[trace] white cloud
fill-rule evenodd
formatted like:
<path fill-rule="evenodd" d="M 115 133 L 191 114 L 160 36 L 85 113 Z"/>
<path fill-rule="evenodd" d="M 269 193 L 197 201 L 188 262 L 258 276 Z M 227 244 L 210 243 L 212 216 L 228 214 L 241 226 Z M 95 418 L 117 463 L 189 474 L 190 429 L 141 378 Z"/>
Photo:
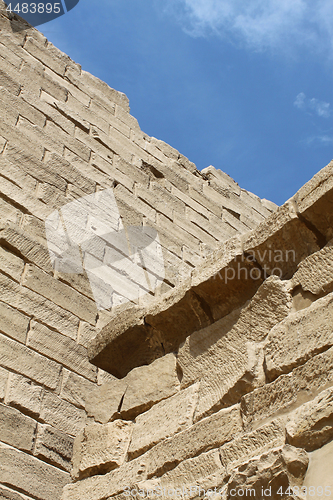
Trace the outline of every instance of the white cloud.
<path fill-rule="evenodd" d="M 302 142 L 306 144 L 308 146 L 321 146 L 332 145 L 333 143 L 333 135 L 318 135 L 320 136 L 315 136 L 309 137 L 303 141 Z"/>
<path fill-rule="evenodd" d="M 296 98 L 294 102 L 294 106 L 298 108 L 309 112 L 313 112 L 319 116 L 319 117 L 328 118 L 331 116 L 332 112 L 330 109 L 330 103 L 323 101 L 318 100 L 320 99 L 314 98 L 310 98 L 312 99 L 307 98 L 305 94 L 302 92 L 296 96 Z"/>
<path fill-rule="evenodd" d="M 257 50 L 284 45 L 288 46 L 288 42 L 292 40 L 296 45 L 311 44 L 311 49 L 324 47 L 332 49 L 333 45 L 333 0 L 167 0 L 164 6 L 175 15 L 182 24 L 185 31 L 194 36 L 201 36 L 214 33 L 242 42 Z"/>

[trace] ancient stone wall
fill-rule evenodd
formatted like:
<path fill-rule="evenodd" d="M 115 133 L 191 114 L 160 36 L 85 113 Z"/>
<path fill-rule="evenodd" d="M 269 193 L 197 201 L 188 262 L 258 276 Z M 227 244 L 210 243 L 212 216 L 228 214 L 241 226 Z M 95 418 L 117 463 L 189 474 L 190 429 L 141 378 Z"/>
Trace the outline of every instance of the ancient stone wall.
<path fill-rule="evenodd" d="M 89 395 L 86 408 L 90 421 L 75 439 L 72 476 L 74 483 L 65 487 L 62 500 L 123 500 L 127 498 L 240 499 L 244 498 L 265 499 L 329 498 L 333 493 L 333 216 L 333 161 L 286 203 L 251 232 L 230 239 L 195 269 L 190 280 L 177 287 L 164 298 L 140 310 L 133 308 L 105 327 L 91 343 L 90 350 L 96 362 L 100 361 L 111 370 L 118 369 L 117 358 L 111 355 L 114 347 L 122 365 L 130 354 L 129 344 L 138 335 L 151 340 L 138 347 L 137 365 L 122 379 L 105 383 Z M 173 347 L 166 355 L 155 349 L 157 341 L 170 342 Z M 149 366 L 137 366 L 141 363 L 150 362 Z M 110 354 L 99 357 L 100 352 Z"/>
<path fill-rule="evenodd" d="M 15 15 L 8 17 L 4 2 L 0 2 L 0 350 L 0 497 L 18 500 L 26 497 L 47 500 L 60 499 L 63 486 L 71 481 L 70 474 L 73 440 L 85 424 L 88 396 L 95 388 L 114 377 L 89 362 L 86 345 L 109 320 L 123 300 L 142 305 L 155 295 L 163 296 L 191 274 L 193 268 L 231 236 L 254 228 L 277 208 L 240 188 L 229 176 L 211 166 L 200 173 L 192 162 L 162 141 L 146 136 L 129 112 L 128 99 L 85 71 L 46 40 L 44 36 Z M 73 202 L 92 196 L 97 198 L 109 189 L 113 192 L 124 231 L 134 226 L 158 230 L 165 272 L 158 287 L 145 295 L 127 296 L 121 284 L 114 292 L 110 311 L 98 308 L 87 272 L 66 272 L 52 261 L 45 223 Z M 108 265 L 97 246 L 93 257 L 101 266 Z M 55 231 L 53 245 L 57 245 L 63 235 Z M 108 272 L 122 273 L 111 261 Z M 177 381 L 173 376 L 169 382 L 171 391 Z M 121 249 L 112 247 L 115 252 L 122 253 Z M 124 425 L 124 436 L 130 426 Z"/>

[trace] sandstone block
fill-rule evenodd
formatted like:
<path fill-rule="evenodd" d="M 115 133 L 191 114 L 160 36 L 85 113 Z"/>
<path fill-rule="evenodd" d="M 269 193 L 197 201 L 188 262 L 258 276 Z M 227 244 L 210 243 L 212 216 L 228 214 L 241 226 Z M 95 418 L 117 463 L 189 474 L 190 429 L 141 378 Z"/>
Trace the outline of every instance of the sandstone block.
<path fill-rule="evenodd" d="M 271 274 L 274 269 L 280 278 L 285 279 L 291 278 L 296 271 L 298 263 L 313 253 L 319 250 L 316 237 L 312 231 L 298 218 L 294 207 L 291 202 L 287 202 L 258 226 L 257 228 L 244 238 L 244 243 L 243 250 L 245 254 L 249 253 L 261 266 L 267 274 Z"/>
<path fill-rule="evenodd" d="M 47 248 L 34 240 L 26 234 L 25 234 L 18 228 L 13 226 L 9 226 L 0 232 L 0 238 L 11 246 L 18 250 L 23 257 L 29 261 L 34 263 L 38 266 L 47 271 L 51 271 L 51 264 Z"/>
<path fill-rule="evenodd" d="M 230 189 L 239 196 L 241 193 L 241 189 L 237 183 L 226 173 L 219 169 L 215 169 L 215 166 L 210 165 L 201 171 L 204 175 L 208 177 L 211 186 L 213 178 L 219 186 L 226 189 Z M 214 188 L 214 184 L 212 187 Z"/>
<path fill-rule="evenodd" d="M 14 341 L 9 339 L 2 335 L 0 335 L 0 365 L 13 371 L 17 371 L 18 370 L 27 377 L 51 389 L 55 389 L 59 382 L 61 367 L 59 364 L 46 358 L 26 347 Z M 18 359 L 21 361 L 18 367 Z"/>
<path fill-rule="evenodd" d="M 21 495 L 14 491 L 4 487 L 1 484 L 0 489 L 0 500 L 28 500 L 28 497 L 24 496 Z"/>
<path fill-rule="evenodd" d="M 177 488 L 183 489 L 184 486 L 190 496 L 190 498 L 198 492 L 194 489 L 200 487 L 205 490 L 205 484 L 204 480 L 212 482 L 214 476 L 220 481 L 222 482 L 226 472 L 220 461 L 218 450 L 210 450 L 209 452 L 203 453 L 197 457 L 186 460 L 182 462 L 176 467 L 162 476 L 160 480 L 160 485 L 162 489 Z M 190 489 L 194 490 L 192 494 Z"/>
<path fill-rule="evenodd" d="M 6 71 L 0 70 L 0 85 L 16 96 L 18 96 L 20 92 L 21 86 L 20 84 L 8 75 Z"/>
<path fill-rule="evenodd" d="M 14 339 L 20 342 L 25 343 L 27 333 L 29 325 L 30 319 L 29 317 L 24 315 L 15 309 L 0 301 L 0 331 L 5 334 Z"/>
<path fill-rule="evenodd" d="M 123 492 L 126 486 L 134 485 L 146 478 L 145 468 L 145 464 L 141 456 L 139 458 L 124 464 L 120 467 L 106 474 L 93 476 L 88 478 L 66 486 L 63 492 L 62 500 L 103 500 Z"/>
<path fill-rule="evenodd" d="M 24 286 L 42 295 L 62 308 L 71 312 L 80 318 L 93 325 L 95 324 L 96 316 L 97 312 L 95 303 L 71 288 L 67 285 L 59 281 L 32 265 L 28 265 L 26 268 L 23 283 Z"/>
<path fill-rule="evenodd" d="M 61 363 L 68 368 L 96 383 L 97 370 L 87 359 L 85 348 L 66 336 L 53 331 L 44 326 L 32 320 L 28 336 L 27 345 L 42 354 Z"/>
<path fill-rule="evenodd" d="M 171 397 L 156 404 L 149 410 L 136 418 L 128 454 L 130 460 L 142 454 L 163 440 L 191 426 L 193 422 L 193 416 L 197 402 L 198 388 L 198 384 L 195 384 Z"/>
<path fill-rule="evenodd" d="M 88 416 L 94 416 L 95 420 L 102 423 L 107 423 L 119 413 L 123 418 L 130 419 L 134 419 L 137 415 L 146 411 L 154 404 L 175 394 L 179 389 L 179 380 L 177 374 L 175 354 L 169 354 L 154 361 L 151 365 L 139 367 L 132 370 L 124 379 L 111 381 L 95 389 L 87 398 L 86 409 Z"/>
<path fill-rule="evenodd" d="M 332 439 L 333 433 L 332 423 L 333 415 L 333 389 L 331 388 L 322 392 L 313 400 L 304 404 L 298 408 L 288 416 L 288 420 L 286 426 L 286 433 L 287 439 L 290 444 L 299 448 L 303 448 L 308 451 L 312 451 L 322 446 Z"/>
<path fill-rule="evenodd" d="M 19 282 L 24 268 L 24 261 L 11 252 L 4 248 L 0 247 L 0 262 L 1 270 Z"/>
<path fill-rule="evenodd" d="M 72 476 L 76 479 L 98 474 L 104 473 L 121 466 L 125 461 L 126 456 L 130 441 L 134 423 L 119 420 L 105 424 L 92 423 L 87 425 L 75 439 L 73 458 L 73 467 Z"/>
<path fill-rule="evenodd" d="M 62 386 L 60 394 L 61 398 L 76 406 L 80 408 L 85 408 L 85 404 L 87 399 L 89 395 L 96 387 L 95 383 L 93 383 L 82 377 L 76 374 L 65 369 L 63 369 L 63 375 Z"/>
<path fill-rule="evenodd" d="M 122 107 L 126 112 L 129 112 L 129 101 L 125 94 L 121 92 L 115 90 L 111 88 L 104 82 L 100 80 L 100 79 L 85 71 L 82 71 L 81 76 L 81 80 L 83 84 L 86 88 L 95 91 L 99 95 L 105 99 L 106 101 L 110 101 L 115 103 Z"/>
<path fill-rule="evenodd" d="M 263 454 L 273 448 L 283 446 L 285 442 L 285 433 L 284 424 L 281 419 L 277 419 L 261 427 L 250 433 L 243 434 L 230 442 L 223 445 L 220 450 L 221 461 L 227 472 L 230 472 L 244 462 L 255 456 Z"/>
<path fill-rule="evenodd" d="M 262 492 L 261 488 L 271 490 L 270 499 L 275 500 L 282 497 L 278 493 L 280 486 L 284 492 L 288 487 L 301 486 L 308 466 L 309 459 L 305 451 L 287 445 L 282 448 L 274 449 L 264 454 L 249 461 L 231 475 L 227 485 L 226 498 L 230 499 L 233 498 L 239 500 L 243 497 L 241 492 L 247 491 L 250 496 L 256 500 L 262 499 Z"/>
<path fill-rule="evenodd" d="M 327 349 L 333 345 L 333 332 L 332 328 L 333 318 L 333 294 L 329 294 L 328 296 L 318 300 L 307 308 L 292 314 L 279 324 L 274 327 L 268 336 L 265 348 L 265 353 L 266 371 L 270 380 L 272 380 L 282 373 L 286 373 L 292 370 L 295 366 L 303 364 L 311 357 L 321 351 Z"/>
<path fill-rule="evenodd" d="M 38 311 L 38 319 L 51 327 L 69 337 L 75 338 L 79 323 L 79 319 L 67 311 L 54 304 L 40 295 L 24 287 L 19 286 L 18 284 L 12 281 L 4 275 L 0 275 L 0 283 L 2 291 L 2 300 L 4 301 L 14 308 L 24 312 L 26 315 L 35 316 Z"/>
<path fill-rule="evenodd" d="M 212 191 L 219 200 L 217 204 L 215 199 L 214 201 L 210 198 L 208 198 L 205 194 L 201 194 L 198 190 L 191 186 L 189 188 L 189 194 L 193 200 L 197 201 L 201 205 L 205 207 L 219 218 L 221 218 L 222 214 L 222 208 L 224 197 L 220 196 L 212 189 L 209 193 L 210 196 Z"/>
<path fill-rule="evenodd" d="M 224 409 L 198 422 L 191 427 L 161 442 L 148 451 L 146 455 L 147 475 L 148 479 L 155 476 L 159 476 L 173 468 L 186 459 L 191 458 L 211 449 L 219 447 L 232 439 L 242 432 L 242 427 L 239 404 L 230 408 Z"/>
<path fill-rule="evenodd" d="M 0 100 L 5 104 L 33 123 L 43 128 L 46 118 L 43 114 L 28 103 L 23 99 L 14 95 L 10 92 L 4 88 L 0 88 Z"/>
<path fill-rule="evenodd" d="M 35 418 L 38 418 L 41 408 L 43 392 L 43 388 L 35 384 L 30 380 L 18 374 L 12 373 L 9 374 L 8 389 L 6 399 L 6 404 L 8 404 L 22 410 Z"/>
<path fill-rule="evenodd" d="M 137 210 L 144 215 L 150 220 L 155 223 L 156 219 L 156 213 L 155 209 L 151 208 L 148 204 L 142 201 L 137 198 L 129 191 L 125 188 L 119 184 L 114 190 L 114 194 L 117 201 L 119 200 L 125 203 L 131 207 L 132 206 Z"/>
<path fill-rule="evenodd" d="M 288 315 L 292 306 L 292 300 L 287 286 L 276 277 L 271 277 L 263 283 L 247 306 L 242 309 L 236 309 L 230 314 L 209 326 L 189 336 L 179 350 L 177 360 L 183 372 L 182 387 L 201 379 L 198 405 L 194 419 L 198 419 L 224 406 L 237 403 L 243 394 L 264 383 L 262 347 L 259 343 L 265 339 L 272 327 Z"/>
<path fill-rule="evenodd" d="M 24 451 L 32 452 L 34 442 L 34 438 L 37 425 L 36 421 L 22 414 L 18 410 L 9 407 L 3 404 L 0 404 L 0 425 L 1 441 Z"/>
<path fill-rule="evenodd" d="M 73 449 L 74 439 L 66 434 L 48 425 L 38 424 L 38 428 L 36 442 L 34 451 L 34 455 L 41 459 L 45 459 L 54 466 L 59 467 L 69 472 L 71 468 L 71 461 L 73 453 Z"/>
<path fill-rule="evenodd" d="M 294 405 L 298 405 L 303 402 L 302 398 L 312 399 L 314 393 L 324 389 L 327 384 L 331 384 L 333 380 L 333 347 L 327 351 L 321 354 L 315 356 L 303 365 L 296 368 L 289 374 L 278 377 L 275 381 L 253 391 L 253 392 L 242 397 L 241 404 L 243 421 L 246 429 L 261 422 L 275 414 L 281 412 L 286 413 L 287 409 Z"/>
<path fill-rule="evenodd" d="M 0 367 L 0 401 L 3 401 L 5 397 L 7 384 L 9 372 L 3 368 Z"/>
<path fill-rule="evenodd" d="M 45 46 L 41 46 L 38 42 L 31 37 L 28 37 L 24 45 L 24 49 L 28 51 L 32 55 L 43 63 L 57 73 L 62 76 L 64 75 L 67 63 L 69 58 L 63 54 L 63 57 L 60 57 L 61 52 L 55 49 L 53 45 L 49 43 Z"/>
<path fill-rule="evenodd" d="M 49 392 L 45 392 L 41 411 L 40 415 L 40 419 L 44 422 L 71 436 L 76 436 L 80 431 L 84 425 L 85 421 L 85 412 L 77 408 L 73 405 L 65 401 L 64 401 L 54 394 Z"/>
<path fill-rule="evenodd" d="M 0 444 L 0 462 L 2 465 L 0 471 L 0 482 L 25 493 L 30 496 L 42 500 L 55 500 L 61 497 L 63 487 L 71 480 L 69 474 L 41 461 L 36 458 Z"/>
<path fill-rule="evenodd" d="M 316 295 L 323 293 L 331 292 L 333 288 L 333 273 L 332 269 L 333 249 L 333 240 L 331 240 L 325 247 L 306 258 L 300 263 L 297 270 L 292 279 L 293 286 L 301 285 L 301 286 L 304 291 L 308 291 Z"/>
<path fill-rule="evenodd" d="M 217 247 L 217 238 L 212 236 L 209 232 L 209 226 L 210 226 L 209 222 L 203 230 L 190 220 L 186 220 L 184 216 L 178 215 L 178 213 L 174 213 L 174 223 L 182 229 L 199 240 L 213 249 Z"/>

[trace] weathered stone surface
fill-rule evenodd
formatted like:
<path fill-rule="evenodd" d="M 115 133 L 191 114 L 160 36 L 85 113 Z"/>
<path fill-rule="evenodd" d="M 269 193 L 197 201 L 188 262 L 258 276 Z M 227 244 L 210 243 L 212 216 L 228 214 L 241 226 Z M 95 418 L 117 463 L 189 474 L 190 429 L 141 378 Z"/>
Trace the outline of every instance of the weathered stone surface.
<path fill-rule="evenodd" d="M 155 403 L 171 396 L 179 390 L 179 380 L 177 375 L 176 362 L 176 358 L 174 354 L 168 354 L 162 358 L 158 359 L 150 365 L 137 368 L 130 372 L 127 377 L 121 380 L 114 380 L 105 384 L 91 392 L 87 398 L 86 406 L 86 410 L 89 416 L 93 416 L 96 421 L 103 423 L 109 422 L 113 418 L 119 413 L 124 418 L 134 419 L 137 415 L 146 411 Z"/>
<path fill-rule="evenodd" d="M 217 448 L 237 436 L 242 430 L 239 404 L 229 408 L 223 409 L 216 413 L 198 422 L 191 427 L 163 441 L 154 447 L 145 454 L 147 462 L 147 475 L 149 479 L 155 476 L 160 476 L 177 466 L 180 462 L 198 455 L 213 448 Z"/>
<path fill-rule="evenodd" d="M 125 461 L 126 456 L 130 441 L 134 424 L 130 422 L 119 420 L 110 423 L 104 424 L 91 423 L 86 426 L 75 439 L 73 457 L 73 467 L 72 476 L 76 479 L 107 472 L 122 465 Z"/>
<path fill-rule="evenodd" d="M 22 450 L 31 452 L 33 448 L 35 431 L 37 426 L 37 422 L 30 418 L 22 414 L 17 410 L 2 404 L 0 404 L 0 429 L 1 441 Z"/>
<path fill-rule="evenodd" d="M 249 461 L 232 474 L 227 486 L 226 497 L 228 500 L 234 498 L 238 500 L 244 496 L 244 491 L 247 490 L 249 495 L 256 500 L 262 499 L 262 488 L 271 490 L 266 495 L 273 500 L 276 500 L 281 497 L 278 492 L 281 486 L 284 493 L 288 487 L 301 486 L 307 469 L 309 460 L 307 454 L 304 450 L 298 449 L 286 444 L 283 448 L 274 449 L 260 456 Z"/>
<path fill-rule="evenodd" d="M 55 500 L 61 497 L 63 487 L 69 482 L 70 478 L 69 474 L 50 465 L 44 463 L 36 458 L 0 444 L 0 461 L 1 465 L 0 472 L 0 482 L 25 493 L 30 496 L 42 500 Z"/>
<path fill-rule="evenodd" d="M 43 398 L 43 402 L 40 417 L 41 420 L 63 432 L 72 436 L 76 436 L 84 426 L 86 418 L 85 412 L 77 408 L 66 401 L 64 401 L 56 395 L 52 393 L 46 392 Z"/>
<path fill-rule="evenodd" d="M 301 217 L 316 233 L 319 242 L 322 246 L 332 238 L 333 216 L 333 178 L 332 174 L 333 168 L 333 162 L 331 162 L 321 170 L 294 195 L 293 200 L 296 204 L 298 212 Z"/>
<path fill-rule="evenodd" d="M 193 498 L 197 496 L 199 492 L 199 488 L 203 491 L 209 488 L 213 488 L 219 484 L 221 485 L 226 474 L 226 470 L 221 463 L 218 450 L 212 450 L 206 453 L 203 453 L 197 457 L 186 460 L 182 462 L 176 467 L 162 476 L 159 483 L 162 489 L 166 488 L 166 491 L 178 488 L 183 492 L 183 487 L 187 493 L 187 498 Z"/>
<path fill-rule="evenodd" d="M 54 466 L 59 467 L 69 472 L 71 469 L 71 461 L 73 453 L 73 449 L 74 439 L 66 434 L 48 425 L 38 424 L 38 427 L 34 455 L 41 459 L 45 459 Z"/>
<path fill-rule="evenodd" d="M 294 275 L 292 279 L 293 286 L 297 286 L 300 285 L 304 291 L 308 291 L 316 295 L 331 292 L 333 289 L 333 269 L 332 265 L 333 255 L 333 240 L 330 240 L 325 247 L 306 258 L 299 264 L 297 272 Z"/>
<path fill-rule="evenodd" d="M 229 472 L 251 458 L 269 451 L 270 449 L 283 446 L 285 442 L 285 432 L 283 420 L 279 419 L 261 427 L 250 433 L 244 434 L 224 445 L 220 449 L 221 461 L 227 472 Z"/>
<path fill-rule="evenodd" d="M 149 410 L 136 418 L 130 445 L 128 452 L 129 459 L 133 459 L 142 454 L 161 441 L 191 426 L 193 422 L 193 416 L 197 402 L 199 383 L 194 385 L 165 400 L 155 405 Z"/>
<path fill-rule="evenodd" d="M 16 371 L 18 370 L 27 377 L 38 383 L 42 384 L 51 389 L 55 389 L 59 382 L 61 366 L 57 363 L 44 357 L 28 348 L 0 334 L 0 365 L 11 370 Z M 18 360 L 20 360 L 19 366 L 18 364 Z"/>
<path fill-rule="evenodd" d="M 8 371 L 3 368 L 0 367 L 0 401 L 3 401 L 5 397 L 7 384 L 9 373 Z"/>
<path fill-rule="evenodd" d="M 9 376 L 8 387 L 6 399 L 6 403 L 21 410 L 35 418 L 39 416 L 41 408 L 43 392 L 43 388 L 35 384 L 30 380 L 18 374 L 10 373 Z"/>
<path fill-rule="evenodd" d="M 85 408 L 86 401 L 92 391 L 96 388 L 95 384 L 80 376 L 75 373 L 69 371 L 63 368 L 63 375 L 62 386 L 60 394 L 61 398 L 71 403 L 80 408 Z"/>
<path fill-rule="evenodd" d="M 0 488 L 0 500 L 29 500 L 28 497 L 22 495 L 1 485 Z"/>
<path fill-rule="evenodd" d="M 97 371 L 95 367 L 89 363 L 86 357 L 86 349 L 67 337 L 51 330 L 36 321 L 31 321 L 30 328 L 28 335 L 27 345 L 44 355 L 61 363 L 72 371 L 74 371 L 92 381 L 95 382 L 97 378 Z"/>
<path fill-rule="evenodd" d="M 19 286 L 19 284 L 11 280 L 4 275 L 0 275 L 0 285 L 2 292 L 2 300 L 10 305 L 10 306 L 23 312 L 29 316 L 35 316 L 38 310 L 38 319 L 42 322 L 56 330 L 72 338 L 75 338 L 79 323 L 79 319 L 67 311 L 63 309 L 36 293 L 24 287 Z"/>
<path fill-rule="evenodd" d="M 51 276 L 36 267 L 32 265 L 28 265 L 25 271 L 23 285 L 45 297 L 62 308 L 69 311 L 75 315 L 93 325 L 95 324 L 97 312 L 94 302 L 83 296 L 67 285 L 55 279 Z"/>
<path fill-rule="evenodd" d="M 222 407 L 237 403 L 242 395 L 265 382 L 263 370 L 263 358 L 262 347 L 258 343 L 265 339 L 272 327 L 286 317 L 292 308 L 292 299 L 287 285 L 276 277 L 271 277 L 263 283 L 251 301 L 242 309 L 237 309 L 227 316 L 208 327 L 189 336 L 178 352 L 177 360 L 182 370 L 183 375 L 182 382 L 182 387 L 201 379 L 199 401 L 195 416 L 196 420 Z"/>
<path fill-rule="evenodd" d="M 24 268 L 24 261 L 11 252 L 10 252 L 4 248 L 0 247 L 0 269 L 4 272 L 12 277 L 19 282 Z"/>
<path fill-rule="evenodd" d="M 17 310 L 0 301 L 0 331 L 5 334 L 12 338 L 21 342 L 21 343 L 25 343 L 26 338 L 30 320 L 28 316 L 24 315 Z"/>
<path fill-rule="evenodd" d="M 333 388 L 321 392 L 314 400 L 304 404 L 289 415 L 286 427 L 286 432 L 287 440 L 291 445 L 306 449 L 308 451 L 312 451 L 327 443 L 333 436 L 333 429 L 332 425 L 333 419 Z"/>
<path fill-rule="evenodd" d="M 298 406 L 306 400 L 312 399 L 313 395 L 324 389 L 328 385 L 332 385 L 333 379 L 333 347 L 327 351 L 314 357 L 301 366 L 294 369 L 291 373 L 282 375 L 272 382 L 261 387 L 242 397 L 241 401 L 242 417 L 246 429 L 256 426 L 275 415 L 279 413 L 286 413 L 292 409 L 294 405 Z"/>
<path fill-rule="evenodd" d="M 333 294 L 329 294 L 328 296 L 318 300 L 307 308 L 292 314 L 279 324 L 274 327 L 267 338 L 267 342 L 265 346 L 265 354 L 266 372 L 270 380 L 272 380 L 282 373 L 286 373 L 292 370 L 296 366 L 302 364 L 315 354 L 327 349 L 333 345 Z"/>

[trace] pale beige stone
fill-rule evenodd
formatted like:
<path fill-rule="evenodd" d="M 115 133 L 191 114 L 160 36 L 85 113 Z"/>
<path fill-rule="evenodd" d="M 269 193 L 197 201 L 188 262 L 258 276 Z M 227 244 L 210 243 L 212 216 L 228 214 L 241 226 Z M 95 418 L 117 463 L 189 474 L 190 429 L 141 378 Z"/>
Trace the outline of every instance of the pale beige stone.
<path fill-rule="evenodd" d="M 160 476 L 186 459 L 191 458 L 211 449 L 219 447 L 234 438 L 241 433 L 242 429 L 240 410 L 239 404 L 229 408 L 223 409 L 216 413 L 198 422 L 191 427 L 161 442 L 155 446 L 144 455 L 147 461 L 147 475 L 149 479 L 155 476 Z"/>
<path fill-rule="evenodd" d="M 261 488 L 270 490 L 266 493 L 266 497 L 276 500 L 280 498 L 279 489 L 281 486 L 284 493 L 288 487 L 301 486 L 307 469 L 309 460 L 306 451 L 287 445 L 281 448 L 275 448 L 264 454 L 249 461 L 240 468 L 232 473 L 231 477 L 228 482 L 226 494 L 228 498 L 233 498 L 240 500 L 244 495 L 246 489 L 250 497 L 258 500 L 263 497 Z"/>
<path fill-rule="evenodd" d="M 41 420 L 46 423 L 71 436 L 76 436 L 81 430 L 85 424 L 86 420 L 86 416 L 84 410 L 79 409 L 73 405 L 63 400 L 53 393 L 45 392 L 43 399 L 42 407 L 40 415 Z"/>
<path fill-rule="evenodd" d="M 77 374 L 63 368 L 63 374 L 62 385 L 60 393 L 61 398 L 71 403 L 80 408 L 85 408 L 85 404 L 87 399 L 92 391 L 96 388 L 96 384 Z"/>
<path fill-rule="evenodd" d="M 71 468 L 71 461 L 73 453 L 73 449 L 74 439 L 66 434 L 48 425 L 38 424 L 37 436 L 34 451 L 34 455 L 41 459 L 46 459 L 55 466 L 70 472 Z"/>
<path fill-rule="evenodd" d="M 74 341 L 66 336 L 53 331 L 41 324 L 33 320 L 31 323 L 27 341 L 27 345 L 42 354 L 61 363 L 66 367 L 93 382 L 96 382 L 97 378 L 97 369 L 88 362 L 86 355 L 86 349 L 82 346 L 79 345 Z"/>
<path fill-rule="evenodd" d="M 279 324 L 274 327 L 268 336 L 265 348 L 265 354 L 266 372 L 270 380 L 275 378 L 282 373 L 286 373 L 292 370 L 296 366 L 302 364 L 315 354 L 328 348 L 333 345 L 333 334 L 331 326 L 333 322 L 333 294 L 329 294 L 328 296 L 318 300 L 307 308 L 292 314 Z"/>
<path fill-rule="evenodd" d="M 272 448 L 283 446 L 285 442 L 285 431 L 283 419 L 278 419 L 261 427 L 250 433 L 244 434 L 224 445 L 220 449 L 221 462 L 228 472 L 232 470 L 256 455 L 260 455 L 268 451 Z"/>
<path fill-rule="evenodd" d="M 208 327 L 189 336 L 179 350 L 177 360 L 183 372 L 182 387 L 201 379 L 199 398 L 195 419 L 198 419 L 224 406 L 237 403 L 243 394 L 250 391 L 256 387 L 264 384 L 265 379 L 262 367 L 263 363 L 262 347 L 257 343 L 265 339 L 273 326 L 278 323 L 288 315 L 292 306 L 292 300 L 287 286 L 276 277 L 271 277 L 262 284 L 257 293 L 245 308 L 235 311 Z"/>
<path fill-rule="evenodd" d="M 40 415 L 43 393 L 43 388 L 40 386 L 35 384 L 30 380 L 18 374 L 10 373 L 9 376 L 6 399 L 6 403 L 19 409 L 21 409 L 25 412 L 36 418 Z"/>
<path fill-rule="evenodd" d="M 0 401 L 3 401 L 5 397 L 9 372 L 3 368 L 0 367 Z"/>
<path fill-rule="evenodd" d="M 30 322 L 30 318 L 28 316 L 24 315 L 17 310 L 0 301 L 0 331 L 5 334 L 14 339 L 22 343 L 25 343 Z"/>
<path fill-rule="evenodd" d="M 135 418 L 137 415 L 146 411 L 155 403 L 173 395 L 179 390 L 179 381 L 176 368 L 176 358 L 174 354 L 168 354 L 165 357 L 158 359 L 150 365 L 136 368 L 129 373 L 124 379 L 120 380 L 116 379 L 97 388 L 88 396 L 86 404 L 86 410 L 89 416 L 93 416 L 97 422 L 105 423 L 109 421 L 119 413 L 125 418 Z"/>
<path fill-rule="evenodd" d="M 121 466 L 125 461 L 126 456 L 130 441 L 134 424 L 123 420 L 117 420 L 113 422 L 105 424 L 92 423 L 87 425 L 75 439 L 73 457 L 73 467 L 72 476 L 76 479 L 106 472 Z"/>
<path fill-rule="evenodd" d="M 161 441 L 189 427 L 193 424 L 193 416 L 197 402 L 199 383 L 194 385 L 169 398 L 158 403 L 149 410 L 136 418 L 130 445 L 128 452 L 129 459 L 132 459 L 144 453 L 149 449 L 157 444 Z"/>
<path fill-rule="evenodd" d="M 304 404 L 289 415 L 286 427 L 286 432 L 287 440 L 291 445 L 306 449 L 308 451 L 312 451 L 327 443 L 333 436 L 333 430 L 331 422 L 333 417 L 333 389 L 327 389 L 319 394 L 316 398 L 311 401 Z"/>
<path fill-rule="evenodd" d="M 6 336 L 0 335 L 0 365 L 10 370 L 17 371 L 36 382 L 42 384 L 51 389 L 56 389 L 60 379 L 61 365 L 33 351 L 25 346 L 7 338 Z"/>
<path fill-rule="evenodd" d="M 71 480 L 69 474 L 41 461 L 36 458 L 12 448 L 0 444 L 0 461 L 1 465 L 0 472 L 0 482 L 17 490 L 24 492 L 30 497 L 36 497 L 42 500 L 55 500 L 61 497 L 63 487 Z"/>
<path fill-rule="evenodd" d="M 322 498 L 323 494 L 329 497 L 333 490 L 333 477 L 332 473 L 333 461 L 333 441 L 330 442 L 319 449 L 309 454 L 310 461 L 303 485 L 307 493 L 312 485 L 315 489 L 310 491 L 315 494 L 310 496 L 315 500 Z"/>
<path fill-rule="evenodd" d="M 0 247 L 0 266 L 1 270 L 5 272 L 8 275 L 12 277 L 19 282 L 24 268 L 24 261 L 11 252 L 4 248 Z"/>
<path fill-rule="evenodd" d="M 332 266 L 333 254 L 333 240 L 331 240 L 325 247 L 306 258 L 299 264 L 297 272 L 294 275 L 292 279 L 293 286 L 297 286 L 300 285 L 304 291 L 308 291 L 316 295 L 317 295 L 333 291 L 333 270 Z"/>
<path fill-rule="evenodd" d="M 31 418 L 22 414 L 18 410 L 0 403 L 0 429 L 1 441 L 24 451 L 31 452 L 33 448 L 35 431 L 37 426 L 37 422 Z"/>

